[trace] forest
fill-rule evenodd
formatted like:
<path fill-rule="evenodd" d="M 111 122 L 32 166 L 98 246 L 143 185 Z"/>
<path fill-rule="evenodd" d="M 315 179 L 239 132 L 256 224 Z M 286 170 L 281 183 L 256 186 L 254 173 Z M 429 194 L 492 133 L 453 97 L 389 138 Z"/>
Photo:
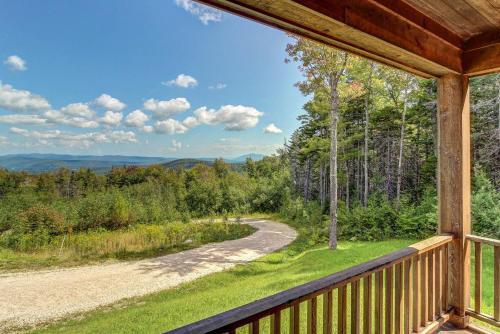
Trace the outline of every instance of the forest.
<path fill-rule="evenodd" d="M 0 169 L 0 252 L 47 253 L 48 258 L 71 250 L 73 257 L 147 252 L 153 249 L 163 249 L 239 237 L 251 233 L 251 228 L 226 223 L 227 218 L 263 213 L 278 214 L 306 231 L 310 243 L 329 241 L 333 249 L 337 238 L 345 240 L 378 240 L 400 237 L 418 239 L 434 234 L 437 228 L 436 159 L 436 83 L 299 38 L 294 38 L 286 50 L 286 62 L 303 72 L 304 80 L 296 84 L 298 90 L 310 100 L 303 106 L 299 127 L 276 154 L 257 161 L 248 158 L 241 168 L 235 169 L 219 158 L 210 166 L 200 164 L 190 168 L 172 168 L 159 164 L 147 166 L 115 167 L 103 175 L 88 169 L 70 170 L 65 168 L 38 174 Z M 472 204 L 474 233 L 500 239 L 500 74 L 471 79 L 473 169 L 474 173 Z M 190 223 L 193 219 L 222 216 L 223 222 L 203 225 Z"/>

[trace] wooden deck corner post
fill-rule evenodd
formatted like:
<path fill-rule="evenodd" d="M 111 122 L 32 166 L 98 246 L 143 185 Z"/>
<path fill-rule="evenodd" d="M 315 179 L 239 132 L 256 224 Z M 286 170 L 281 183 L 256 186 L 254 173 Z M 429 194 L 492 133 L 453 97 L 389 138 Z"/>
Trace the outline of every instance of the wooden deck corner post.
<path fill-rule="evenodd" d="M 465 237 L 471 231 L 471 211 L 470 207 L 471 187 L 470 129 L 470 109 L 468 77 L 454 74 L 446 74 L 438 79 L 438 167 L 439 229 L 440 233 L 452 233 L 455 238 L 449 250 L 449 263 L 448 267 L 449 287 L 449 306 L 454 307 L 454 315 L 451 320 L 457 327 L 464 328 L 468 326 L 468 317 L 465 313 L 470 301 L 469 290 L 470 250 Z"/>

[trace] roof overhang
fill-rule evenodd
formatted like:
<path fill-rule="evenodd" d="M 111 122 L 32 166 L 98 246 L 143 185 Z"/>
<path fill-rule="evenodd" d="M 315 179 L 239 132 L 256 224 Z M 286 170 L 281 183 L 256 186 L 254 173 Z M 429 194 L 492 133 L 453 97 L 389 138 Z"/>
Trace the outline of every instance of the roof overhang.
<path fill-rule="evenodd" d="M 477 35 L 465 42 L 460 36 L 403 1 L 393 0 L 240 0 L 233 1 L 223 0 L 198 0 L 201 2 L 283 30 L 287 32 L 309 38 L 413 73 L 425 77 L 438 77 L 450 73 L 462 74 L 471 76 L 496 72 L 500 71 L 500 30 Z"/>

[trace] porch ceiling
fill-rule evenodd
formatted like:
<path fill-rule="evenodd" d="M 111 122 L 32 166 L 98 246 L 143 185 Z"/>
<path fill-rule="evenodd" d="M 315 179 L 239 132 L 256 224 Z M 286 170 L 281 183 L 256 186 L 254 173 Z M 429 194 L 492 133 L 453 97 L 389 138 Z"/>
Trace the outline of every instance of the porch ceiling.
<path fill-rule="evenodd" d="M 448 73 L 471 75 L 491 73 L 500 71 L 500 0 L 259 0 L 199 0 L 199 1 L 278 28 L 294 34 L 305 36 L 353 53 L 412 72 L 425 77 L 438 77 Z"/>

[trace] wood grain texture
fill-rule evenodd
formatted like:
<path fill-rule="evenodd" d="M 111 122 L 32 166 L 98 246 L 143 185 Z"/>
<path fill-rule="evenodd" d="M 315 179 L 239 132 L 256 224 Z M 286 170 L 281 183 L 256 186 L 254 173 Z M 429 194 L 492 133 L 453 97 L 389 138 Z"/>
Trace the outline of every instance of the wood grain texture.
<path fill-rule="evenodd" d="M 442 311 L 442 268 L 441 269 L 442 263 L 442 247 L 435 249 L 434 253 L 435 259 L 434 267 L 435 271 L 434 280 L 435 285 L 434 292 L 434 315 L 436 319 L 441 315 Z"/>
<path fill-rule="evenodd" d="M 347 286 L 342 286 L 338 288 L 338 321 L 337 319 L 338 327 L 338 333 L 341 333 L 346 334 L 347 330 Z"/>
<path fill-rule="evenodd" d="M 421 322 L 420 318 L 421 310 L 421 303 L 422 295 L 421 291 L 420 272 L 421 274 L 419 256 L 415 256 L 412 260 L 412 274 L 413 290 L 412 319 L 412 326 L 413 332 L 417 333 L 419 331 Z"/>
<path fill-rule="evenodd" d="M 448 267 L 449 259 L 449 252 L 448 254 L 449 245 L 445 245 L 443 248 L 443 255 L 442 270 L 443 274 L 442 283 L 442 313 L 444 313 L 448 311 L 448 297 L 449 291 L 448 293 L 449 287 Z"/>
<path fill-rule="evenodd" d="M 334 291 L 330 290 L 329 291 L 323 294 L 323 334 L 332 334 L 333 328 L 333 292 Z"/>
<path fill-rule="evenodd" d="M 465 313 L 470 301 L 469 285 L 470 269 L 470 248 L 467 244 L 466 237 L 471 232 L 471 212 L 470 206 L 471 198 L 470 117 L 469 86 L 467 77 L 458 75 L 445 75 L 438 80 L 438 190 L 439 226 L 440 232 L 454 234 L 456 238 L 451 244 L 449 251 L 448 275 L 450 287 L 449 303 L 455 310 L 452 320 L 457 327 L 468 326 L 468 319 Z"/>
<path fill-rule="evenodd" d="M 393 292 L 394 288 L 393 287 L 394 276 L 393 272 L 393 267 L 390 267 L 385 270 L 385 305 L 384 303 L 385 309 L 385 334 L 392 334 L 393 322 Z"/>
<path fill-rule="evenodd" d="M 486 0 L 404 0 L 426 15 L 442 23 L 448 29 L 456 33 L 465 40 L 484 32 L 497 29 L 500 24 L 500 8 L 495 8 L 490 1 Z"/>
<path fill-rule="evenodd" d="M 411 323 L 412 317 L 413 297 L 413 290 L 414 288 L 413 283 L 412 260 L 414 259 L 410 259 L 404 262 L 404 329 L 403 333 L 407 334 L 411 333 L 412 324 Z"/>
<path fill-rule="evenodd" d="M 317 297 L 313 297 L 312 299 L 308 300 L 307 305 L 307 333 L 310 334 L 316 334 L 317 332 Z"/>
<path fill-rule="evenodd" d="M 435 276 L 434 255 L 434 251 L 429 251 L 427 258 L 428 270 L 427 274 L 428 284 L 427 283 L 428 298 L 427 305 L 428 309 L 428 313 L 427 317 L 428 321 L 435 321 L 435 302 L 434 298 L 435 294 L 434 287 L 435 287 L 434 280 Z"/>
<path fill-rule="evenodd" d="M 481 314 L 482 294 L 482 246 L 481 242 L 474 242 L 475 266 L 475 279 L 474 284 L 475 282 L 474 303 L 474 311 Z"/>
<path fill-rule="evenodd" d="M 363 280 L 363 334 L 371 334 L 372 332 L 372 279 L 372 275 L 367 275 Z"/>
<path fill-rule="evenodd" d="M 270 320 L 270 333 L 273 334 L 280 334 L 281 332 L 281 311 L 277 311 L 277 312 L 271 315 Z"/>
<path fill-rule="evenodd" d="M 360 332 L 360 310 L 361 312 L 360 305 L 360 281 L 355 281 L 351 283 L 351 333 L 354 334 L 359 334 Z"/>
<path fill-rule="evenodd" d="M 384 288 L 383 275 L 383 271 L 381 270 L 375 273 L 375 334 L 383 334 L 383 294 Z"/>
<path fill-rule="evenodd" d="M 420 323 L 421 327 L 426 327 L 427 323 L 428 309 L 428 300 L 427 295 L 428 295 L 427 291 L 428 284 L 427 275 L 428 271 L 427 260 L 427 256 L 428 255 L 424 254 L 420 256 L 419 264 L 420 262 Z"/>
<path fill-rule="evenodd" d="M 399 334 L 403 333 L 403 314 L 404 308 L 403 301 L 403 263 L 399 263 L 395 265 L 394 292 L 395 297 L 394 300 L 394 333 Z"/>
<path fill-rule="evenodd" d="M 300 328 L 300 305 L 301 304 L 297 303 L 290 307 L 289 316 L 289 333 L 292 334 L 299 334 Z"/>

